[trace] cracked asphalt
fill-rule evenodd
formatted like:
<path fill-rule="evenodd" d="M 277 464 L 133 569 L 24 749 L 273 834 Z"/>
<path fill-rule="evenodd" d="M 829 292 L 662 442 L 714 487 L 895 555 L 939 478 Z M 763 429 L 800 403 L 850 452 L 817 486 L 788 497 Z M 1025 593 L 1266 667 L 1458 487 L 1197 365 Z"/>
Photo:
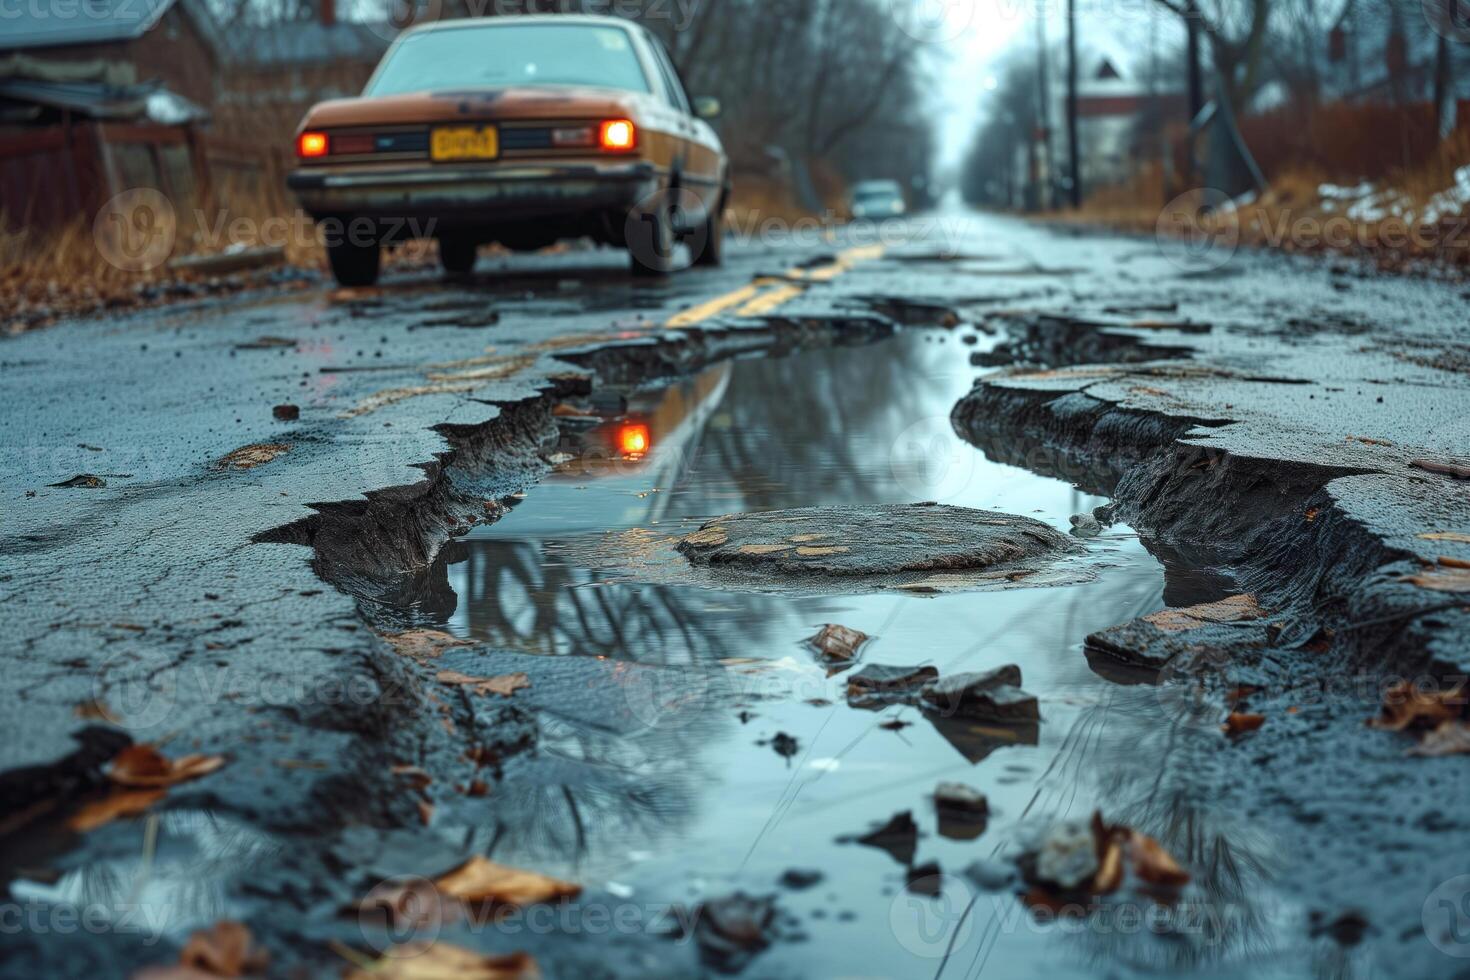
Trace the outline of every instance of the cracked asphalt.
<path fill-rule="evenodd" d="M 1470 668 L 1470 623 L 1461 564 L 1470 560 L 1470 439 L 1470 361 L 1464 285 L 1376 275 L 1348 263 L 1241 253 L 1220 267 L 1176 246 L 966 213 L 920 216 L 879 247 L 852 228 L 810 245 L 739 243 L 721 270 L 690 270 L 662 284 L 630 281 L 621 255 L 589 251 L 484 262 L 467 282 L 417 272 L 388 277 L 380 289 L 270 295 L 63 324 L 0 344 L 7 423 L 1 457 L 0 601 L 5 609 L 0 694 L 8 724 L 0 752 L 1 864 L 13 901 L 49 901 L 32 884 L 135 854 L 140 825 L 123 820 L 78 837 L 60 824 L 98 762 L 71 755 L 93 726 L 120 728 L 136 740 L 229 757 L 218 774 L 173 788 L 157 810 L 197 857 L 205 901 L 174 911 L 154 944 L 127 930 L 20 929 L 0 975 L 127 976 L 217 917 L 242 917 L 273 951 L 280 974 L 324 975 L 340 963 L 325 944 L 358 936 L 330 914 L 381 877 L 449 866 L 473 850 L 487 804 L 447 788 L 497 776 L 501 762 L 535 743 L 551 707 L 604 721 L 613 740 L 624 722 L 596 693 L 622 665 L 593 658 L 524 658 L 495 650 L 455 651 L 443 663 L 530 673 L 530 693 L 493 701 L 436 695 L 428 669 L 374 631 L 359 604 L 391 591 L 473 525 L 497 519 L 496 501 L 536 492 L 556 430 L 555 404 L 612 383 L 681 376 L 731 357 L 870 342 L 908 328 L 996 333 L 1001 346 L 974 354 L 977 388 L 955 408 L 954 427 L 988 456 L 1115 499 L 1120 519 L 1197 565 L 1221 570 L 1262 605 L 1264 628 L 1205 624 L 1192 646 L 1213 651 L 1203 679 L 1264 689 L 1250 705 L 1269 719 L 1259 732 L 1229 741 L 1211 724 L 1140 735 L 1136 763 L 1115 773 L 1103 796 L 1137 825 L 1188 821 L 1179 799 L 1206 800 L 1271 868 L 1282 931 L 1305 944 L 1290 965 L 1353 975 L 1450 975 L 1470 949 L 1431 920 L 1430 896 L 1461 874 L 1470 800 L 1464 757 L 1406 758 L 1403 737 L 1365 728 L 1388 677 L 1463 676 Z M 691 975 L 696 951 L 648 936 L 552 932 L 523 938 L 548 975 Z M 392 768 L 419 766 L 436 786 L 432 824 Z M 1257 957 L 1192 962 L 1211 975 L 1264 975 Z M 1132 635 L 1113 652 L 1167 674 L 1170 662 Z M 1146 972 L 1147 965 L 1106 960 L 1118 976 Z M 1369 683 L 1332 688 L 1322 677 L 1368 677 Z M 84 474 L 106 485 L 60 486 Z"/>

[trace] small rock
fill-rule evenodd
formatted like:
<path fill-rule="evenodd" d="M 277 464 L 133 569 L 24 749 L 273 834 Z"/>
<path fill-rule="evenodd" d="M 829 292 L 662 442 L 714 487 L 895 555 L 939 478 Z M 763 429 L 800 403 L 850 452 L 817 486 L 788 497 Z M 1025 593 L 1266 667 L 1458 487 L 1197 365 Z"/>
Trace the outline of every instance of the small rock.
<path fill-rule="evenodd" d="M 886 851 L 897 861 L 906 867 L 911 866 L 917 849 L 918 829 L 910 811 L 903 811 L 893 816 L 887 823 L 863 836 L 852 838 L 842 838 L 839 842 L 851 842 L 873 847 Z"/>
<path fill-rule="evenodd" d="M 924 686 L 938 680 L 939 676 L 937 669 L 931 666 L 907 667 L 871 664 L 848 677 L 847 696 L 850 707 L 875 708 L 898 702 L 907 703 L 914 701 Z"/>
<path fill-rule="evenodd" d="M 53 488 L 103 488 L 108 485 L 102 478 L 93 474 L 80 474 L 64 481 L 49 485 Z"/>
<path fill-rule="evenodd" d="M 964 869 L 963 875 L 982 890 L 994 892 L 1007 889 L 1015 883 L 1017 875 L 1014 867 L 1004 862 L 982 859 L 977 859 Z"/>
<path fill-rule="evenodd" d="M 788 759 L 794 756 L 799 750 L 799 744 L 797 739 L 784 732 L 778 732 L 770 743 L 775 752 L 783 757 Z"/>
<path fill-rule="evenodd" d="M 282 421 L 294 421 L 299 419 L 300 415 L 300 411 L 299 407 L 293 404 L 281 404 L 273 407 L 272 412 L 274 419 Z"/>
<path fill-rule="evenodd" d="M 983 816 L 989 815 L 988 801 L 985 795 L 978 790 L 966 784 L 955 782 L 942 782 L 935 788 L 934 799 L 937 807 L 955 812 Z"/>
<path fill-rule="evenodd" d="M 825 876 L 821 871 L 812 869 L 803 869 L 793 868 L 785 871 L 780 879 L 780 884 L 784 887 L 794 890 L 805 890 L 815 886 L 823 881 Z"/>
<path fill-rule="evenodd" d="M 955 716 L 1003 723 L 1034 722 L 1040 719 L 1036 698 L 1020 690 L 1021 672 L 1017 665 L 1007 665 L 988 672 L 956 674 L 933 682 L 923 689 L 922 696 L 926 709 L 948 717 Z"/>
<path fill-rule="evenodd" d="M 933 897 L 942 893 L 943 878 L 940 866 L 937 862 L 931 862 L 926 864 L 911 868 L 906 875 L 906 887 L 909 892 Z"/>
<path fill-rule="evenodd" d="M 775 939 L 776 904 L 773 896 L 753 897 L 737 892 L 730 896 L 708 900 L 700 905 L 695 927 L 695 936 L 703 961 L 721 972 L 739 972 L 758 954 L 770 946 Z"/>
<path fill-rule="evenodd" d="M 1103 530 L 1101 523 L 1091 514 L 1080 514 L 1071 516 L 1072 535 L 1079 538 L 1091 538 L 1099 536 Z"/>
<path fill-rule="evenodd" d="M 1092 515 L 1099 524 L 1105 527 L 1111 527 L 1116 521 L 1116 504 L 1106 504 L 1094 508 Z"/>
<path fill-rule="evenodd" d="M 1069 891 L 1077 888 L 1094 877 L 1098 869 L 1097 847 L 1092 828 L 1084 821 L 1058 821 L 1048 829 L 1042 839 L 1036 855 L 1035 872 L 1038 879 Z"/>
<path fill-rule="evenodd" d="M 808 645 L 817 651 L 825 661 L 842 663 L 849 662 L 855 659 L 859 650 L 868 640 L 869 636 L 860 631 L 837 624 L 825 624 L 818 634 L 807 640 Z"/>

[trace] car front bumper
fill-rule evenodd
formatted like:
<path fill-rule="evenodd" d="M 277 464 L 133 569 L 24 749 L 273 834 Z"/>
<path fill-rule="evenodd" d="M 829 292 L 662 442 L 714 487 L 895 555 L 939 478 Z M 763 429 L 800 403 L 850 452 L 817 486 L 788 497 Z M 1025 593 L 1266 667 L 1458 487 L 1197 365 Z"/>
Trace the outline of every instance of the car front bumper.
<path fill-rule="evenodd" d="M 496 164 L 462 167 L 425 165 L 392 169 L 338 167 L 302 168 L 287 175 L 287 186 L 312 216 L 363 217 L 378 219 L 433 219 L 442 225 L 512 221 L 610 211 L 626 211 L 659 188 L 660 173 L 648 162 L 622 162 L 614 164 Z"/>

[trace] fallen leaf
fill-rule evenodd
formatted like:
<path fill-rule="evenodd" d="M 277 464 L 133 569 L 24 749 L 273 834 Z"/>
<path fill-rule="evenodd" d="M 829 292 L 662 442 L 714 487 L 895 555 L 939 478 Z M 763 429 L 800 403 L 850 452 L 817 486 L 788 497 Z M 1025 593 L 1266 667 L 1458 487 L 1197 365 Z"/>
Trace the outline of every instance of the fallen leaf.
<path fill-rule="evenodd" d="M 421 799 L 417 804 L 421 821 L 424 826 L 431 826 L 434 812 L 434 806 L 430 803 Z"/>
<path fill-rule="evenodd" d="M 113 758 L 108 774 L 113 783 L 129 787 L 166 787 L 205 776 L 219 769 L 225 762 L 224 757 L 198 754 L 187 755 L 171 760 L 149 745 L 139 744 L 126 747 Z"/>
<path fill-rule="evenodd" d="M 1434 473 L 1448 476 L 1458 479 L 1470 479 L 1470 465 L 1455 463 L 1446 463 L 1432 460 L 1416 459 L 1409 462 L 1410 466 Z"/>
<path fill-rule="evenodd" d="M 827 624 L 814 636 L 808 639 L 807 643 L 828 660 L 845 662 L 853 660 L 861 647 L 870 637 L 860 631 L 836 624 Z"/>
<path fill-rule="evenodd" d="M 724 545 L 728 539 L 728 531 L 725 527 L 715 526 L 702 529 L 684 537 L 683 542 L 695 547 L 718 547 Z"/>
<path fill-rule="evenodd" d="M 1407 754 L 1412 756 L 1435 757 L 1462 754 L 1470 754 L 1470 725 L 1457 721 L 1445 721 L 1424 736 L 1421 742 L 1408 750 Z"/>
<path fill-rule="evenodd" d="M 217 461 L 216 469 L 251 469 L 270 462 L 282 454 L 289 452 L 292 447 L 288 444 L 251 444 L 232 451 Z"/>
<path fill-rule="evenodd" d="M 84 804 L 67 820 L 67 826 L 77 832 L 88 832 L 121 817 L 132 816 L 142 813 L 167 794 L 163 789 L 144 790 L 123 790 L 115 791 L 105 797 Z"/>
<path fill-rule="evenodd" d="M 1180 608 L 1167 609 L 1142 617 L 1145 621 L 1165 632 L 1180 632 L 1213 624 L 1240 622 L 1258 619 L 1265 614 L 1253 595 L 1243 594 L 1215 602 Z"/>
<path fill-rule="evenodd" d="M 1425 540 L 1454 542 L 1459 543 L 1470 544 L 1470 534 L 1458 532 L 1431 532 L 1418 534 L 1418 537 Z"/>
<path fill-rule="evenodd" d="M 1470 592 L 1470 569 L 1462 568 L 1452 559 L 1441 558 L 1438 565 L 1428 567 L 1415 575 L 1406 577 L 1404 581 L 1422 588 L 1440 592 L 1461 593 Z"/>
<path fill-rule="evenodd" d="M 468 903 L 486 902 L 514 906 L 523 906 L 576 897 L 582 890 L 580 885 L 555 879 L 538 873 L 504 866 L 477 855 L 458 868 L 436 879 L 433 884 L 444 894 Z"/>
<path fill-rule="evenodd" d="M 391 772 L 395 775 L 403 778 L 415 789 L 421 790 L 427 788 L 432 782 L 432 777 L 420 767 L 409 765 L 396 765 L 391 768 Z"/>
<path fill-rule="evenodd" d="M 208 929 L 194 932 L 186 943 L 180 955 L 181 966 L 197 969 L 213 976 L 226 977 L 239 977 L 263 971 L 269 962 L 268 952 L 254 944 L 248 927 L 238 922 L 226 920 L 217 923 Z"/>
<path fill-rule="evenodd" d="M 1222 726 L 1222 730 L 1229 736 L 1235 736 L 1256 730 L 1262 727 L 1266 719 L 1264 715 L 1239 712 L 1232 712 Z"/>
<path fill-rule="evenodd" d="M 1098 870 L 1094 877 L 1091 889 L 1092 894 L 1097 895 L 1112 894 L 1121 886 L 1124 874 L 1123 859 L 1123 848 L 1115 837 L 1110 836 L 1103 845 L 1103 852 L 1100 859 Z"/>
<path fill-rule="evenodd" d="M 354 969 L 347 974 L 347 980 L 536 980 L 541 976 L 535 960 L 524 951 L 505 955 L 488 955 L 442 942 L 429 944 L 411 943 L 392 947 L 379 959 L 369 966 Z"/>
<path fill-rule="evenodd" d="M 451 634 L 435 630 L 421 629 L 383 636 L 397 652 L 405 656 L 420 660 L 437 658 L 447 649 L 472 645 L 469 641 L 456 637 Z"/>
<path fill-rule="evenodd" d="M 517 690 L 531 686 L 530 676 L 523 672 L 487 677 L 478 677 L 444 669 L 436 674 L 437 681 L 444 684 L 470 687 L 477 695 L 486 696 L 493 694 L 509 697 Z"/>
<path fill-rule="evenodd" d="M 1436 729 L 1444 723 L 1458 718 L 1462 715 L 1465 702 L 1461 685 L 1447 691 L 1426 692 L 1412 682 L 1404 681 L 1393 686 L 1386 692 L 1380 714 L 1369 721 L 1371 727 L 1389 731 L 1404 731 L 1410 729 Z"/>
<path fill-rule="evenodd" d="M 1387 440 L 1360 436 L 1348 436 L 1347 439 L 1357 441 L 1367 445 L 1390 447 L 1395 444 Z"/>
<path fill-rule="evenodd" d="M 1190 882 L 1190 876 L 1163 847 L 1156 839 L 1135 830 L 1130 833 L 1127 843 L 1127 851 L 1135 874 L 1143 880 L 1152 884 L 1169 887 L 1180 887 Z"/>

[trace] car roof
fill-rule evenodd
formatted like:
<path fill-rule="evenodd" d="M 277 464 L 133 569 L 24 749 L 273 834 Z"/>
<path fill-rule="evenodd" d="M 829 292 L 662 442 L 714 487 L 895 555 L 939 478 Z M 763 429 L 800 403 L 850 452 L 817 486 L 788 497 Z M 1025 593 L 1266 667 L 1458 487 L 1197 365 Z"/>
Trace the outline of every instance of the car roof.
<path fill-rule="evenodd" d="M 637 24 L 624 18 L 614 16 L 573 14 L 541 14 L 537 15 L 509 15 L 505 16 L 460 18 L 436 21 L 414 26 L 400 33 L 397 37 L 402 38 L 418 34 L 457 29 L 498 27 L 528 24 L 569 24 L 608 27 L 632 31 L 642 30 Z"/>
<path fill-rule="evenodd" d="M 852 189 L 852 193 L 859 193 L 883 191 L 888 192 L 901 192 L 901 185 L 895 180 L 867 180 L 855 184 Z"/>

